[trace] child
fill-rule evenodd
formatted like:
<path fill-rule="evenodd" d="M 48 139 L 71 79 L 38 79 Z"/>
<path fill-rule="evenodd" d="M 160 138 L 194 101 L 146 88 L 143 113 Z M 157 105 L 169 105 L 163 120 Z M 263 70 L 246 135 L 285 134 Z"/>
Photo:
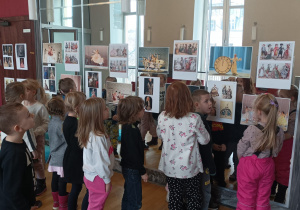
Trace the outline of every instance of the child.
<path fill-rule="evenodd" d="M 239 141 L 237 150 L 238 158 L 240 158 L 237 170 L 237 174 L 238 188 L 237 195 L 238 201 L 237 206 L 237 210 L 250 208 L 253 209 L 258 208 L 271 209 L 269 199 L 271 192 L 271 187 L 275 177 L 275 166 L 272 157 L 276 157 L 281 149 L 284 136 L 283 130 L 276 126 L 277 121 L 278 103 L 275 97 L 270 94 L 264 94 L 258 96 L 254 102 L 254 111 L 258 124 L 256 125 L 251 125 L 245 130 L 244 135 L 240 141 Z"/>
<path fill-rule="evenodd" d="M 288 128 L 284 135 L 283 147 L 276 158 L 274 158 L 275 164 L 275 181 L 272 187 L 272 194 L 274 194 L 278 183 L 278 190 L 275 196 L 274 201 L 278 202 L 283 203 L 285 202 L 286 192 L 289 183 L 290 167 L 290 162 L 292 153 L 293 141 L 294 130 L 295 124 L 296 112 L 298 96 L 298 89 L 296 86 L 292 85 L 290 90 L 284 90 L 282 89 L 278 91 L 278 96 L 284 98 L 291 98 L 290 106 L 290 110 L 288 124 Z"/>
<path fill-rule="evenodd" d="M 86 97 L 82 92 L 70 92 L 66 95 L 65 102 L 66 110 L 68 114 L 64 121 L 63 126 L 63 132 L 67 145 L 63 160 L 63 166 L 65 181 L 68 183 L 72 183 L 72 188 L 68 200 L 68 209 L 73 210 L 77 208 L 77 204 L 78 196 L 81 191 L 83 182 L 83 172 L 82 168 L 83 164 L 83 149 L 79 145 L 78 139 L 75 135 L 77 131 L 78 122 L 77 121 L 78 116 L 81 104 L 85 101 Z"/>
<path fill-rule="evenodd" d="M 122 124 L 121 141 L 121 158 L 122 173 L 125 180 L 124 188 L 124 192 L 122 200 L 122 210 L 127 210 L 140 209 L 142 206 L 142 191 L 141 178 L 146 183 L 148 179 L 148 176 L 144 167 L 144 145 L 142 137 L 139 128 L 137 127 L 138 123 L 143 116 L 144 112 L 144 103 L 142 99 L 138 97 L 134 96 L 130 96 L 120 100 L 118 107 L 118 115 L 119 123 Z"/>
<path fill-rule="evenodd" d="M 73 91 L 76 91 L 77 88 L 75 82 L 70 78 L 63 78 L 65 79 L 60 79 L 59 82 L 59 91 L 62 95 L 63 99 L 64 99 L 66 94 Z"/>
<path fill-rule="evenodd" d="M 203 196 L 203 200 L 202 204 L 201 209 L 208 209 L 211 197 L 211 191 L 210 174 L 214 175 L 216 172 L 216 168 L 212 154 L 212 141 L 211 141 L 206 145 L 200 145 L 199 143 L 200 152 L 202 160 L 204 173 L 202 174 L 201 179 L 201 191 Z M 200 115 L 206 130 L 211 134 L 211 130 L 206 119 L 208 114 L 210 114 L 212 107 L 212 103 L 210 99 L 211 98 L 209 93 L 205 90 L 195 90 L 192 95 L 194 106 L 194 111 Z"/>
<path fill-rule="evenodd" d="M 0 209 L 37 209 L 37 207 L 33 207 L 35 203 L 34 182 L 34 176 L 31 157 L 22 138 L 27 130 L 34 127 L 34 122 L 33 115 L 29 113 L 28 109 L 20 103 L 9 103 L 0 107 L 0 130 L 6 133 L 7 135 L 2 143 L 0 153 Z"/>
<path fill-rule="evenodd" d="M 182 209 L 183 205 L 183 189 L 185 189 L 188 209 L 198 209 L 201 207 L 200 188 L 200 176 L 203 171 L 203 167 L 199 150 L 198 142 L 201 144 L 207 144 L 210 140 L 209 134 L 206 130 L 201 118 L 198 114 L 192 113 L 193 109 L 193 104 L 191 94 L 187 86 L 181 82 L 177 81 L 171 84 L 167 89 L 165 110 L 159 115 L 158 120 L 157 133 L 163 142 L 163 146 L 159 165 L 159 169 L 167 176 L 167 180 L 169 191 L 169 209 Z"/>
<path fill-rule="evenodd" d="M 67 145 L 66 141 L 63 135 L 62 129 L 63 119 L 65 115 L 65 106 L 63 100 L 59 97 L 54 97 L 48 102 L 46 106 L 49 114 L 51 115 L 51 119 L 48 126 L 48 130 L 50 151 L 49 160 L 50 158 L 48 169 L 49 172 L 53 172 L 51 185 L 53 201 L 54 200 L 53 209 L 67 209 L 68 200 L 68 196 L 66 190 L 66 183 L 63 179 L 64 175 L 63 168 L 63 159 L 64 155 Z"/>
<path fill-rule="evenodd" d="M 111 189 L 111 178 L 113 174 L 113 168 L 114 160 L 113 149 L 105 131 L 104 120 L 109 117 L 108 108 L 106 107 L 104 99 L 98 98 L 93 98 L 84 101 L 79 112 L 78 133 L 79 145 L 83 148 L 83 160 L 84 182 L 89 191 L 89 202 L 88 209 L 103 209 L 106 200 Z"/>
<path fill-rule="evenodd" d="M 46 180 L 45 176 L 43 159 L 45 152 L 45 138 L 44 136 L 48 129 L 49 117 L 47 110 L 43 104 L 41 104 L 45 102 L 46 98 L 44 90 L 40 85 L 37 80 L 27 79 L 22 82 L 25 87 L 25 99 L 22 103 L 26 106 L 30 113 L 34 114 L 35 125 L 33 129 L 37 144 L 36 148 L 37 154 L 37 159 L 33 164 L 35 172 L 36 178 L 37 183 L 35 192 L 37 196 L 41 195 L 43 193 L 47 190 L 46 184 Z M 37 97 L 40 97 L 38 102 Z"/>

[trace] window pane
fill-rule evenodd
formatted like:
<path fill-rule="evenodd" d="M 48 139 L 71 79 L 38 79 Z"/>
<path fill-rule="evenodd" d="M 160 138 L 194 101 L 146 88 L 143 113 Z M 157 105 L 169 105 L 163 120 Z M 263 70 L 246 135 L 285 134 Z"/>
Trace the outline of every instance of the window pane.
<path fill-rule="evenodd" d="M 125 17 L 125 43 L 128 43 L 128 65 L 131 66 L 136 66 L 136 54 L 137 50 L 136 38 L 136 15 L 128 15 L 126 16 Z"/>
<path fill-rule="evenodd" d="M 64 19 L 63 22 L 63 26 L 69 27 L 73 27 L 73 24 L 72 19 Z"/>
<path fill-rule="evenodd" d="M 230 9 L 230 13 L 229 28 L 229 46 L 242 46 L 243 29 L 244 13 L 244 8 L 239 8 L 241 9 Z"/>
<path fill-rule="evenodd" d="M 63 9 L 64 13 L 63 16 L 64 14 L 64 18 L 72 17 L 72 7 L 68 7 L 70 8 L 65 8 Z"/>
<path fill-rule="evenodd" d="M 223 10 L 221 9 L 214 9 L 213 11 L 212 9 L 211 23 L 211 27 L 210 42 L 211 46 L 222 46 L 223 27 Z"/>
<path fill-rule="evenodd" d="M 231 0 L 230 2 L 230 6 L 243 6 L 244 4 L 244 0 Z"/>
<path fill-rule="evenodd" d="M 131 6 L 130 11 L 132 12 L 136 12 L 136 8 L 137 0 L 131 0 L 131 3 L 130 8 Z"/>
<path fill-rule="evenodd" d="M 212 4 L 213 8 L 215 6 L 223 6 L 223 0 L 212 0 Z"/>

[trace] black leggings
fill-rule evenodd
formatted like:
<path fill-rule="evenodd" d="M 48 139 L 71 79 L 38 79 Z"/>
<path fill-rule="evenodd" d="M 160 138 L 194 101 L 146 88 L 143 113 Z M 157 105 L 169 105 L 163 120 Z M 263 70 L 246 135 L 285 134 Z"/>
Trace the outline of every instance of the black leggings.
<path fill-rule="evenodd" d="M 77 205 L 78 197 L 82 189 L 82 184 L 74 183 L 72 183 L 72 186 L 70 194 L 69 192 L 68 205 L 68 210 L 75 210 L 77 209 Z"/>
<path fill-rule="evenodd" d="M 67 183 L 65 182 L 64 182 L 63 178 L 59 177 L 61 176 L 56 173 L 58 172 L 53 172 L 52 178 L 51 187 L 52 192 L 57 192 L 57 191 L 59 192 L 59 196 L 63 196 L 67 195 L 66 188 Z"/>

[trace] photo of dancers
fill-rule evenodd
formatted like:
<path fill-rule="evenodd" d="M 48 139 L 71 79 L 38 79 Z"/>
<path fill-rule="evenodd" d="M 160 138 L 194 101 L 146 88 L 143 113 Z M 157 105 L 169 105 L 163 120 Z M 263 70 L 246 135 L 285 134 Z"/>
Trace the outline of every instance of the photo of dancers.
<path fill-rule="evenodd" d="M 259 49 L 260 50 L 259 55 L 260 60 L 291 60 L 294 52 L 294 47 L 295 43 L 293 42 L 260 42 Z"/>
<path fill-rule="evenodd" d="M 258 78 L 271 79 L 279 79 L 288 80 L 290 77 L 290 63 L 260 63 L 260 65 L 258 71 Z"/>
<path fill-rule="evenodd" d="M 127 51 L 128 45 L 126 44 L 124 45 L 112 44 L 110 46 L 110 51 L 109 53 L 110 57 L 116 57 L 123 58 L 127 57 L 128 53 L 128 49 Z"/>
<path fill-rule="evenodd" d="M 198 42 L 175 42 L 175 46 L 174 51 L 176 55 L 197 55 L 198 51 Z"/>
<path fill-rule="evenodd" d="M 174 71 L 178 71 L 191 72 L 196 72 L 197 62 L 197 57 L 177 57 L 175 61 L 174 59 Z"/>
<path fill-rule="evenodd" d="M 110 70 L 111 72 L 115 72 L 126 73 L 127 69 L 127 60 L 110 60 Z"/>

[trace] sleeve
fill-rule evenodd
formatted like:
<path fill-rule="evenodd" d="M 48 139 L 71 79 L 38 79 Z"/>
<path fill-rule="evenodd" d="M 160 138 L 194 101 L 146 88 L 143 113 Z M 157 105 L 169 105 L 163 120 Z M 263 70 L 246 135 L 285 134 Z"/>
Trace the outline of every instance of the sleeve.
<path fill-rule="evenodd" d="M 37 145 L 35 136 L 33 130 L 34 129 L 30 129 L 28 130 L 27 130 L 23 137 L 24 140 L 30 152 L 34 152 L 32 151 L 36 150 L 36 145 Z"/>
<path fill-rule="evenodd" d="M 46 109 L 42 104 L 39 111 L 38 110 L 38 115 L 41 120 L 41 125 L 40 125 L 34 130 L 34 134 L 37 136 L 42 135 L 46 133 L 48 129 L 49 117 L 49 115 Z"/>
<path fill-rule="evenodd" d="M 106 185 L 107 184 L 111 182 L 111 180 L 112 172 L 109 166 L 112 164 L 109 155 L 109 149 L 107 143 L 104 141 L 107 141 L 105 137 L 95 137 L 97 138 L 93 140 L 92 145 L 92 157 L 96 164 L 95 165 L 95 169 L 99 177 L 103 179 Z"/>
<path fill-rule="evenodd" d="M 159 139 L 162 139 L 161 133 L 161 129 L 160 124 L 161 126 L 161 122 L 162 114 L 165 112 L 161 113 L 158 117 L 158 123 L 156 128 L 157 136 Z"/>
<path fill-rule="evenodd" d="M 10 155 L 9 157 L 2 166 L 3 168 L 3 192 L 5 192 L 6 199 L 11 201 L 18 209 L 30 209 L 30 204 L 28 200 L 26 199 L 22 193 L 23 178 L 24 174 L 23 172 L 26 170 L 26 157 L 24 157 L 25 153 L 24 154 L 24 155 L 19 154 L 15 155 Z"/>
<path fill-rule="evenodd" d="M 205 128 L 205 126 L 202 121 L 200 116 L 198 116 L 196 122 L 195 128 L 195 132 L 197 139 L 197 140 L 201 145 L 205 145 L 209 143 L 210 139 L 210 136 L 208 132 Z"/>
<path fill-rule="evenodd" d="M 253 126 L 249 126 L 245 131 L 243 136 L 240 140 L 237 146 L 237 152 L 238 158 L 242 157 L 243 155 L 250 146 L 250 143 L 251 133 L 255 132 L 253 130 Z"/>
<path fill-rule="evenodd" d="M 55 139 L 55 143 L 57 146 L 58 147 L 62 146 L 66 141 L 62 131 L 62 127 L 60 125 L 56 125 L 54 130 L 55 130 L 56 135 L 54 136 L 57 136 L 58 139 Z M 49 134 L 49 139 L 51 142 L 51 137 Z"/>

